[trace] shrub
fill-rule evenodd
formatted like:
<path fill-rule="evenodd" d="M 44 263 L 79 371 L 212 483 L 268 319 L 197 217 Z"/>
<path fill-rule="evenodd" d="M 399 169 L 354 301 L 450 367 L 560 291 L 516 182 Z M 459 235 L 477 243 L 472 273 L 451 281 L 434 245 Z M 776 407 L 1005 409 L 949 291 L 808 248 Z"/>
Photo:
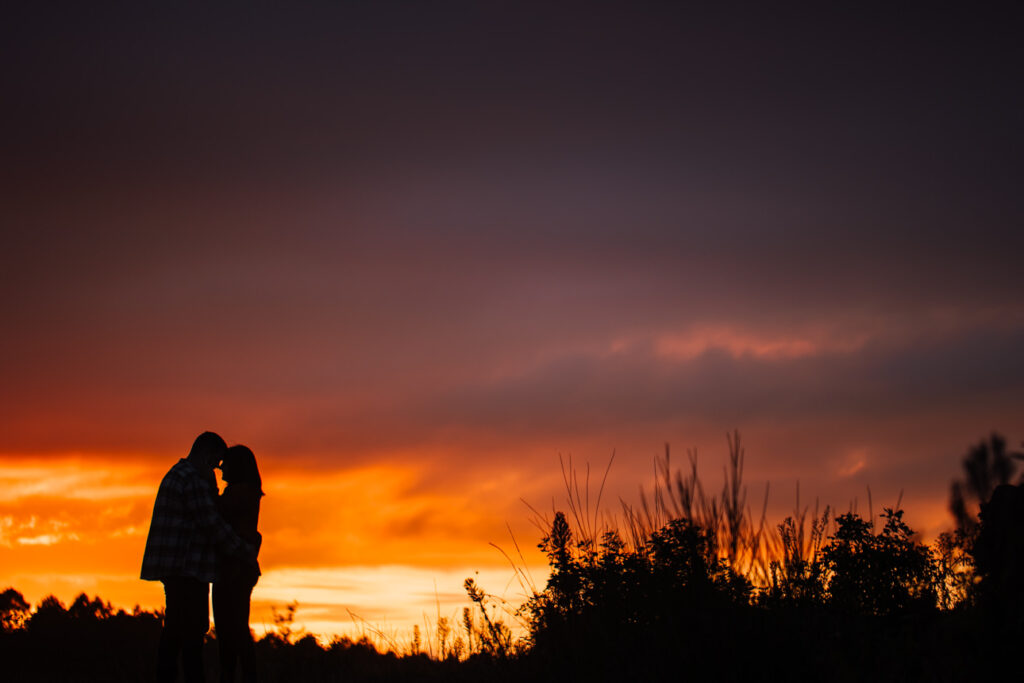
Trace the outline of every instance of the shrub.
<path fill-rule="evenodd" d="M 885 615 L 908 610 L 918 611 L 937 609 L 938 597 L 935 585 L 937 574 L 930 550 L 913 540 L 914 532 L 902 521 L 903 511 L 886 508 L 882 516 L 887 521 L 878 535 L 873 534 L 869 523 L 852 512 L 836 518 L 837 530 L 822 552 L 822 560 L 828 576 L 826 599 L 829 605 L 841 611 L 860 614 Z"/>

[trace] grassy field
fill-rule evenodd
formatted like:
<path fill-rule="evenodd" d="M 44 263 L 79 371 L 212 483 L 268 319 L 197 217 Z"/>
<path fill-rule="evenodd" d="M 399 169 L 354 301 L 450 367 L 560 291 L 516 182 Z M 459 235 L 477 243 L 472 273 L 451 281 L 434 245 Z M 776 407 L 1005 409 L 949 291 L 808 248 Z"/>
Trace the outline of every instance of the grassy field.
<path fill-rule="evenodd" d="M 901 510 L 886 508 L 868 518 L 799 506 L 790 517 L 773 524 L 751 511 L 743 481 L 744 451 L 738 434 L 729 436 L 729 458 L 721 490 L 710 494 L 699 480 L 693 456 L 684 469 L 673 469 L 668 453 L 658 463 L 658 480 L 635 507 L 622 503 L 621 526 L 610 529 L 598 516 L 605 481 L 592 492 L 570 465 L 563 467 L 568 502 L 565 510 L 535 518 L 551 572 L 545 586 L 531 586 L 522 571 L 523 587 L 531 597 L 517 609 L 500 603 L 469 578 L 466 582 L 467 603 L 460 620 L 440 618 L 432 628 L 416 629 L 408 643 L 384 647 L 372 640 L 339 638 L 325 644 L 293 630 L 294 606 L 280 610 L 274 631 L 256 641 L 262 681 L 547 680 L 676 680 L 694 675 L 726 680 L 978 680 L 993 676 L 1010 659 L 1024 630 L 1021 571 L 1024 555 L 1018 486 L 997 488 L 1011 481 L 1016 467 L 997 436 L 966 454 L 964 479 L 953 488 L 957 528 L 928 547 L 920 543 Z M 66 607 L 51 597 L 32 607 L 12 588 L 0 598 L 0 653 L 5 681 L 73 680 L 153 681 L 161 614 L 117 611 L 100 599 L 82 595 Z M 214 633 L 207 644 L 208 680 L 217 680 Z M 992 498 L 981 518 L 974 511 Z M 508 625 L 523 624 L 522 636 Z"/>

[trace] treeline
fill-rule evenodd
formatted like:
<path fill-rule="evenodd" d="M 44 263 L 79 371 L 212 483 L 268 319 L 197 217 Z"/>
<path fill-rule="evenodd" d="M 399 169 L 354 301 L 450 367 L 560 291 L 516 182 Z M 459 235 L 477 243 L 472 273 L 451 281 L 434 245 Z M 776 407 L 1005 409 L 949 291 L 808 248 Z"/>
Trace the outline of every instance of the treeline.
<path fill-rule="evenodd" d="M 0 593 L 0 680 L 23 682 L 81 681 L 130 682 L 156 680 L 156 655 L 162 624 L 162 610 L 148 611 L 135 607 L 131 612 L 116 608 L 99 598 L 81 594 L 67 607 L 54 596 L 45 597 L 34 609 L 15 588 L 9 588 Z M 413 642 L 401 652 L 380 650 L 366 636 L 356 639 L 341 636 L 322 646 L 313 635 L 292 630 L 294 604 L 279 614 L 275 629 L 255 641 L 261 681 L 456 681 L 501 680 L 506 673 L 495 658 L 481 653 L 478 641 L 459 658 L 450 652 L 448 658 L 431 658 Z M 218 681 L 216 634 L 212 629 L 205 645 L 206 680 Z"/>
<path fill-rule="evenodd" d="M 1004 440 L 996 435 L 967 452 L 963 476 L 952 484 L 951 507 L 957 527 L 929 546 L 922 544 L 898 507 L 884 508 L 878 518 L 800 507 L 778 525 L 752 513 L 742 481 L 744 452 L 737 433 L 729 438 L 729 460 L 720 492 L 705 492 L 692 454 L 686 470 L 673 470 L 668 452 L 658 464 L 659 479 L 635 508 L 624 504 L 617 523 L 600 516 L 601 489 L 592 497 L 571 466 L 564 467 L 568 506 L 548 519 L 537 517 L 551 573 L 544 587 L 530 586 L 526 571 L 518 571 L 529 599 L 513 613 L 499 608 L 500 603 L 469 579 L 465 584 L 470 602 L 459 625 L 441 618 L 432 634 L 416 631 L 411 643 L 382 653 L 367 639 L 338 638 L 326 645 L 291 631 L 291 611 L 256 646 L 262 681 L 543 680 L 673 680 L 697 676 L 726 680 L 976 680 L 994 678 L 1008 665 L 1024 632 L 1024 493 L 1014 478 L 1019 454 L 1008 452 Z M 67 609 L 51 596 L 33 609 L 11 588 L 0 595 L 0 655 L 6 680 L 153 680 L 161 615 L 137 609 L 129 613 L 82 594 Z M 216 653 L 208 643 L 208 680 L 216 680 Z M 515 619 L 527 634 L 516 638 L 508 625 Z"/>

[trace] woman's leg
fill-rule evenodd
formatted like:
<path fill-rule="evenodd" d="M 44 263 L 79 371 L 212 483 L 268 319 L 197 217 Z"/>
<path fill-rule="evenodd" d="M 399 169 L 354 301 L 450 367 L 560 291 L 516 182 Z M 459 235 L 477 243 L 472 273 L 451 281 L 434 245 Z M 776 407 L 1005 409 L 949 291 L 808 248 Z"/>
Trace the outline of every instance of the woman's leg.
<path fill-rule="evenodd" d="M 241 627 L 239 631 L 238 652 L 242 674 L 243 683 L 255 683 L 257 680 L 254 643 L 249 623 L 251 596 L 255 581 L 248 585 L 241 584 L 239 594 L 240 602 L 239 606 L 240 618 L 239 623 Z"/>
<path fill-rule="evenodd" d="M 238 655 L 237 644 L 237 631 L 238 611 L 236 606 L 237 600 L 234 588 L 230 581 L 220 581 L 213 584 L 213 606 L 220 667 L 220 679 L 222 683 L 234 683 L 236 664 Z"/>

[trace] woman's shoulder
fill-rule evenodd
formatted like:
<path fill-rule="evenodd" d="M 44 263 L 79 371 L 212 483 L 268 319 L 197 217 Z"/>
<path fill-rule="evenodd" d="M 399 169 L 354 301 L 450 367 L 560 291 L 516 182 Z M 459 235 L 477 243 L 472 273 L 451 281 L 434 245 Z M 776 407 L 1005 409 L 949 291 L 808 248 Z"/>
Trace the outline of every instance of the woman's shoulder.
<path fill-rule="evenodd" d="M 259 486 L 245 482 L 240 483 L 234 483 L 228 484 L 222 492 L 220 497 L 222 501 L 236 501 L 240 502 L 247 501 L 254 499 L 258 500 L 263 494 Z"/>

